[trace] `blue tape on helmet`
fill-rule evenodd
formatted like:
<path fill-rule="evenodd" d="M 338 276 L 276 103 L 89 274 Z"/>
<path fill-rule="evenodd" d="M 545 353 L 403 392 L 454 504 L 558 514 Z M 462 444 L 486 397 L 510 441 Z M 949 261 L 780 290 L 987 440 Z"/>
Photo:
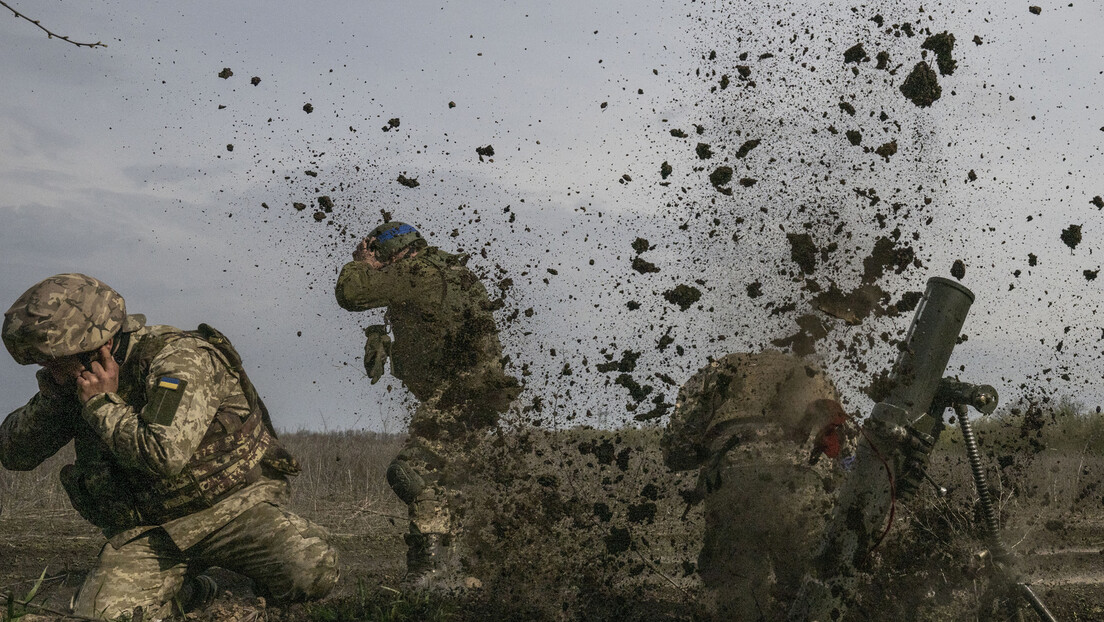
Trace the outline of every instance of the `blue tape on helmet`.
<path fill-rule="evenodd" d="M 376 238 L 376 242 L 383 242 L 397 236 L 409 233 L 418 233 L 418 231 L 412 226 L 408 224 L 404 224 L 380 233 Z"/>

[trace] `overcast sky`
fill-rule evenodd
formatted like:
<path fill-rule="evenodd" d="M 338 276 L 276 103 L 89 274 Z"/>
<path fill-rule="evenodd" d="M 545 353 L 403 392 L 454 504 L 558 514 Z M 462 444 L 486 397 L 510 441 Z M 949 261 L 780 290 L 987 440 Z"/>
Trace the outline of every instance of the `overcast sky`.
<path fill-rule="evenodd" d="M 875 239 L 897 229 L 921 263 L 880 281 L 893 302 L 962 259 L 976 302 L 952 363 L 965 380 L 995 384 L 1006 402 L 1025 394 L 1074 397 L 1093 407 L 1102 401 L 1102 283 L 1083 274 L 1098 269 L 1102 212 L 1090 202 L 1104 193 L 1101 28 L 1104 6 L 1086 1 L 1042 4 L 1039 15 L 1017 3 L 821 2 L 329 2 L 54 2 L 13 4 L 55 32 L 109 47 L 75 48 L 18 19 L 0 20 L 0 188 L 0 299 L 5 307 L 34 282 L 57 272 L 83 271 L 116 287 L 132 311 L 184 329 L 207 321 L 233 338 L 281 428 L 402 430 L 405 394 L 393 379 L 370 387 L 361 370 L 362 327 L 379 321 L 380 314 L 348 314 L 332 300 L 333 279 L 356 242 L 386 211 L 421 228 L 433 244 L 466 252 L 493 292 L 502 278 L 512 279 L 501 318 L 506 349 L 529 370 L 527 399 L 545 398 L 544 423 L 596 422 L 614 426 L 630 419 L 628 391 L 594 366 L 627 350 L 641 353 L 635 380 L 655 387 L 637 414 L 659 393 L 672 403 L 677 386 L 711 356 L 764 346 L 797 330 L 796 317 L 812 312 L 810 294 L 790 257 L 786 233 L 810 232 L 822 249 L 834 240 L 841 248 L 811 276 L 822 286 L 856 287 Z M 872 317 L 857 327 L 821 313 L 830 334 L 817 347 L 857 410 L 869 407 L 858 390 L 893 354 L 877 336 L 903 334 L 911 315 Z M 924 29 L 955 34 L 955 73 L 939 77 L 944 96 L 927 108 L 916 107 L 896 89 L 921 56 Z M 11 411 L 34 393 L 33 373 L 4 357 L 2 406 Z M 703 298 L 684 311 L 662 298 L 662 291 L 698 280 Z M 717 193 L 707 177 L 722 162 L 735 168 L 732 195 Z M 641 255 L 660 270 L 643 274 L 630 268 L 637 236 L 653 246 Z M 1082 225 L 1083 240 L 1073 250 L 1060 239 L 1070 224 Z M 844 50 L 862 42 L 869 60 L 845 65 Z M 863 371 L 842 351 L 856 342 L 870 365 Z M 321 223 L 311 217 L 322 194 L 336 205 Z M 871 151 L 892 139 L 899 150 L 886 159 Z M 752 137 L 762 143 L 742 158 L 735 152 Z M 694 147 L 708 143 L 715 156 L 702 161 Z M 684 351 L 655 347 L 664 334 Z M 415 189 L 397 184 L 399 174 L 420 181 Z M 496 155 L 481 160 L 474 150 L 488 144 Z M 862 133 L 860 147 L 845 138 L 847 129 Z M 874 67 L 883 50 L 890 64 Z"/>

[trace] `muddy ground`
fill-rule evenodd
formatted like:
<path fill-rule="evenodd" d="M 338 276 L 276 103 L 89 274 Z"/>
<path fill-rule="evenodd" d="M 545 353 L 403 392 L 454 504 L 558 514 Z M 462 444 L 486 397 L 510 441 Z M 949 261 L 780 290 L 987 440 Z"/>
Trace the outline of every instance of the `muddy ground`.
<path fill-rule="evenodd" d="M 505 619 L 510 620 L 712 620 L 709 594 L 697 573 L 704 526 L 702 505 L 685 506 L 694 477 L 671 474 L 661 465 L 657 429 L 611 431 L 579 430 L 557 434 L 538 432 L 510 437 L 505 458 L 485 454 L 486 461 L 514 467 L 509 476 L 468 483 L 466 521 L 473 538 L 471 569 L 485 584 L 464 596 L 419 601 L 420 595 L 396 592 L 404 567 L 404 509 L 382 485 L 382 472 L 399 443 L 397 437 L 349 434 L 290 435 L 289 443 L 304 459 L 306 470 L 297 483 L 295 511 L 330 528 L 341 556 L 343 575 L 335 592 L 323 603 L 286 608 L 258 603 L 247 580 L 226 571 L 211 570 L 224 594 L 199 620 Z M 1022 417 L 1014 423 L 991 425 L 980 432 L 991 484 L 1001 512 L 1002 538 L 1016 554 L 1025 577 L 1060 620 L 1104 620 L 1104 457 L 1099 450 L 1100 418 L 1072 417 L 1062 428 L 1044 418 L 1044 436 Z M 953 429 L 946 432 L 933 458 L 932 478 L 951 490 L 945 499 L 926 488 L 914 499 L 897 505 L 892 529 L 870 559 L 870 570 L 849 620 L 993 620 L 1016 619 L 990 585 L 993 575 L 975 518 L 975 496 L 959 438 Z M 39 472 L 3 475 L 6 506 L 0 520 L 0 584 L 7 593 L 24 594 L 45 568 L 47 578 L 34 602 L 61 612 L 103 543 L 98 533 L 67 508 L 34 507 L 53 498 L 51 479 L 63 455 Z M 420 603 L 423 610 L 404 609 L 395 603 Z M 36 478 L 32 486 L 19 486 L 18 478 Z M 773 504 L 770 499 L 757 499 L 767 513 Z M 1028 609 L 1020 608 L 1026 620 L 1036 619 Z"/>

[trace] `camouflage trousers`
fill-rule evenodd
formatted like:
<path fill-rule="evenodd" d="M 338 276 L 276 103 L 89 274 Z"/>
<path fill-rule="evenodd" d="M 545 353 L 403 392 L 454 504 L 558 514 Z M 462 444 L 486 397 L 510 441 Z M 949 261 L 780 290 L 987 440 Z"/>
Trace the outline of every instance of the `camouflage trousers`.
<path fill-rule="evenodd" d="M 445 411 L 435 408 L 432 402 L 418 406 L 411 421 L 410 434 L 392 465 L 392 470 L 399 465 L 416 475 L 417 485 L 401 491 L 388 476 L 392 487 L 407 505 L 412 534 L 458 534 L 462 527 L 462 516 L 455 511 L 459 508 L 460 494 L 458 487 L 468 478 L 471 449 L 494 427 L 493 423 L 474 426 L 466 421 L 465 412 L 454 410 Z"/>
<path fill-rule="evenodd" d="M 789 604 L 796 596 L 816 549 L 817 541 L 831 507 L 831 472 L 829 468 L 809 467 L 803 459 L 808 455 L 798 447 L 783 443 L 786 449 L 763 442 L 739 446 L 703 470 L 702 477 L 705 488 L 705 530 L 702 550 L 699 556 L 699 572 L 718 620 L 769 620 L 782 619 Z"/>
<path fill-rule="evenodd" d="M 257 594 L 276 601 L 287 602 L 321 598 L 330 592 L 339 577 L 336 555 L 325 529 L 270 503 L 260 502 L 185 551 L 178 549 L 165 531 L 155 528 L 116 548 L 105 543 L 94 568 L 88 575 L 74 599 L 74 614 L 87 617 L 110 620 L 139 606 L 146 612 L 146 619 L 160 619 L 173 613 L 174 601 L 189 577 L 215 565 L 253 579 Z"/>

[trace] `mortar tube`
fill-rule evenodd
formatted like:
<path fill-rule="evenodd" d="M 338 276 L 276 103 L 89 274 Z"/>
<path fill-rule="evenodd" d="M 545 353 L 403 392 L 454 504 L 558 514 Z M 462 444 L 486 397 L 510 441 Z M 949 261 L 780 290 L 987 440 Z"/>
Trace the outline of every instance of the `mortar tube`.
<path fill-rule="evenodd" d="M 855 579 L 869 554 L 888 528 L 886 521 L 895 502 L 895 486 L 899 441 L 884 436 L 884 430 L 902 431 L 927 415 L 974 297 L 969 289 L 949 279 L 933 277 L 929 281 L 892 371 L 893 386 L 886 398 L 874 406 L 870 419 L 885 426 L 864 423 L 866 442 L 860 444 L 853 469 L 841 488 L 834 511 L 825 528 L 825 535 L 814 564 L 821 588 L 810 584 L 791 609 L 789 620 L 818 619 L 822 616 L 842 619 L 854 594 Z"/>
<path fill-rule="evenodd" d="M 963 285 L 942 277 L 932 277 L 928 282 L 926 291 L 916 311 L 899 356 L 893 367 L 891 376 L 893 384 L 888 396 L 874 409 L 881 418 L 900 426 L 910 426 L 926 415 L 937 391 L 969 310 L 975 298 L 973 293 Z"/>

